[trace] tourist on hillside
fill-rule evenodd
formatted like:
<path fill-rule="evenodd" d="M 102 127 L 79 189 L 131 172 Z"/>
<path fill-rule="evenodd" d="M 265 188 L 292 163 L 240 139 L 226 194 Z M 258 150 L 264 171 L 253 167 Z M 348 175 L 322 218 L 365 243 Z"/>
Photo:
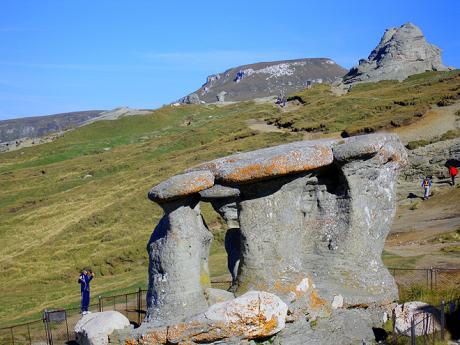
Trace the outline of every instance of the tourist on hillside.
<path fill-rule="evenodd" d="M 90 282 L 93 278 L 95 274 L 90 270 L 83 269 L 85 270 L 82 270 L 80 275 L 78 281 L 81 287 L 81 315 L 85 315 L 89 313 L 88 309 L 90 302 Z"/>
<path fill-rule="evenodd" d="M 424 195 L 423 199 L 426 200 L 429 198 L 430 194 L 430 188 L 432 184 L 430 177 L 428 177 L 428 176 L 424 178 L 421 185 L 424 190 Z"/>
<path fill-rule="evenodd" d="M 457 168 L 453 166 L 449 166 L 449 174 L 451 178 L 452 183 L 451 181 L 452 186 L 455 186 L 455 178 L 458 173 L 458 169 Z"/>

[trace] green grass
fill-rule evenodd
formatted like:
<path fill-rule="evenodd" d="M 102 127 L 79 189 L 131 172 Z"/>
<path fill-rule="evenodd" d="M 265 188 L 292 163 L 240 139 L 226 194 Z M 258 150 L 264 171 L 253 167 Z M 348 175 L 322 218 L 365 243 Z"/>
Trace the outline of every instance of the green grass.
<path fill-rule="evenodd" d="M 153 229 L 162 215 L 161 208 L 148 200 L 146 194 L 151 187 L 163 180 L 201 162 L 231 154 L 299 140 L 303 137 L 302 132 L 266 133 L 252 131 L 246 124 L 246 120 L 261 118 L 279 119 L 280 123 L 293 119 L 293 128 L 315 128 L 322 123 L 321 131 L 335 131 L 358 126 L 376 116 L 391 114 L 393 120 L 405 112 L 395 111 L 403 108 L 411 117 L 418 107 L 425 108 L 429 102 L 434 103 L 458 86 L 458 71 L 446 73 L 429 73 L 414 77 L 403 83 L 384 82 L 373 85 L 359 85 L 348 95 L 338 98 L 328 92 L 324 84 L 300 94 L 307 104 L 296 111 L 281 113 L 271 104 L 239 103 L 222 107 L 211 105 L 197 105 L 174 107 L 164 107 L 144 116 L 125 117 L 114 121 L 101 121 L 67 132 L 56 141 L 0 155 L 0 234 L 2 250 L 0 256 L 0 326 L 37 317 L 44 308 L 75 306 L 79 300 L 79 285 L 75 282 L 80 268 L 90 266 L 97 274 L 92 287 L 94 295 L 114 291 L 124 292 L 146 284 L 148 259 L 145 247 Z M 226 273 L 226 259 L 223 249 L 223 224 L 219 215 L 208 205 L 203 203 L 202 213 L 215 239 L 211 248 L 210 267 L 212 276 L 219 276 Z M 421 91 L 423 102 L 419 101 L 418 91 L 414 95 L 417 105 L 395 105 L 393 101 L 407 101 L 409 87 Z M 385 263 L 403 263 L 402 259 L 384 254 Z M 434 93 L 428 97 L 426 90 L 429 85 Z"/>

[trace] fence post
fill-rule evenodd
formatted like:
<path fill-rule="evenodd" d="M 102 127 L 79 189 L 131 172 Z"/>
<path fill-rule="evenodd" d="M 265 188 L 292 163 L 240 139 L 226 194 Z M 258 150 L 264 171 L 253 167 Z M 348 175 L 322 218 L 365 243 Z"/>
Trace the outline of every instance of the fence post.
<path fill-rule="evenodd" d="M 138 325 L 140 325 L 140 321 L 141 315 L 140 317 L 141 311 L 141 299 L 142 291 L 140 287 L 138 288 L 137 297 L 137 305 L 138 321 Z"/>
<path fill-rule="evenodd" d="M 441 304 L 441 321 L 440 319 L 441 327 L 441 340 L 444 340 L 445 326 L 445 301 L 442 301 Z"/>
<path fill-rule="evenodd" d="M 12 345 L 14 345 L 14 338 L 13 327 L 10 328 L 11 333 Z"/>
<path fill-rule="evenodd" d="M 430 270 L 430 290 L 433 290 L 433 267 L 431 267 Z"/>
<path fill-rule="evenodd" d="M 414 319 L 412 316 L 411 323 L 411 345 L 416 345 L 416 341 L 415 324 Z"/>
<path fill-rule="evenodd" d="M 102 298 L 99 294 L 98 298 L 99 312 L 102 312 L 103 310 L 102 302 Z"/>

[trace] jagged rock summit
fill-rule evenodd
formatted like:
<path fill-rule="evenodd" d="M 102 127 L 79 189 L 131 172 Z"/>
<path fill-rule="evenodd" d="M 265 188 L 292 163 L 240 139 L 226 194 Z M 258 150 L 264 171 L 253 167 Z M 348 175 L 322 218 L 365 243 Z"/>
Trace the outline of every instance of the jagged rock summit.
<path fill-rule="evenodd" d="M 353 67 L 343 78 L 343 83 L 349 85 L 361 82 L 376 82 L 382 80 L 405 80 L 408 76 L 429 71 L 438 71 L 447 70 L 447 67 L 443 65 L 441 58 L 441 49 L 434 45 L 427 42 L 420 28 L 411 23 L 407 23 L 398 28 L 392 27 L 386 30 L 377 47 L 372 51 L 367 60 L 363 59 L 360 60 L 358 66 Z"/>
<path fill-rule="evenodd" d="M 268 62 L 263 62 L 240 66 L 228 69 L 224 72 L 208 76 L 206 82 L 201 88 L 179 100 L 180 103 L 190 103 L 195 104 L 203 102 L 208 103 L 231 101 L 243 101 L 258 98 L 276 95 L 282 93 L 286 95 L 290 93 L 304 89 L 310 84 L 326 82 L 333 82 L 337 78 L 341 77 L 346 73 L 346 69 L 340 66 L 330 59 L 326 58 L 306 58 L 302 59 Z"/>

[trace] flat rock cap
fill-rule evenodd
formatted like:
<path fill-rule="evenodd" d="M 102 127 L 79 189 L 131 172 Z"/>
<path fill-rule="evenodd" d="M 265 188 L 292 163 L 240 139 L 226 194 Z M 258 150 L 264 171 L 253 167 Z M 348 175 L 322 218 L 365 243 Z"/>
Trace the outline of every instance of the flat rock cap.
<path fill-rule="evenodd" d="M 203 170 L 201 171 L 196 171 L 174 176 L 152 188 L 148 194 L 149 199 L 156 202 L 166 202 L 193 194 L 199 193 L 201 191 L 211 187 L 214 185 L 214 175 L 209 171 Z"/>
<path fill-rule="evenodd" d="M 189 170 L 190 171 L 208 170 L 212 172 L 218 182 L 231 185 L 242 183 L 247 183 L 283 175 L 311 170 L 331 164 L 333 160 L 333 156 L 331 146 L 336 141 L 330 140 L 318 140 L 316 141 L 301 141 L 234 155 L 214 160 L 200 165 Z"/>
<path fill-rule="evenodd" d="M 348 138 L 347 138 L 341 143 L 333 147 L 333 153 L 335 161 L 343 163 L 364 158 L 368 156 L 379 154 L 383 162 L 390 158 L 404 165 L 407 158 L 406 152 L 398 136 L 394 134 L 382 133 L 357 136 Z"/>

